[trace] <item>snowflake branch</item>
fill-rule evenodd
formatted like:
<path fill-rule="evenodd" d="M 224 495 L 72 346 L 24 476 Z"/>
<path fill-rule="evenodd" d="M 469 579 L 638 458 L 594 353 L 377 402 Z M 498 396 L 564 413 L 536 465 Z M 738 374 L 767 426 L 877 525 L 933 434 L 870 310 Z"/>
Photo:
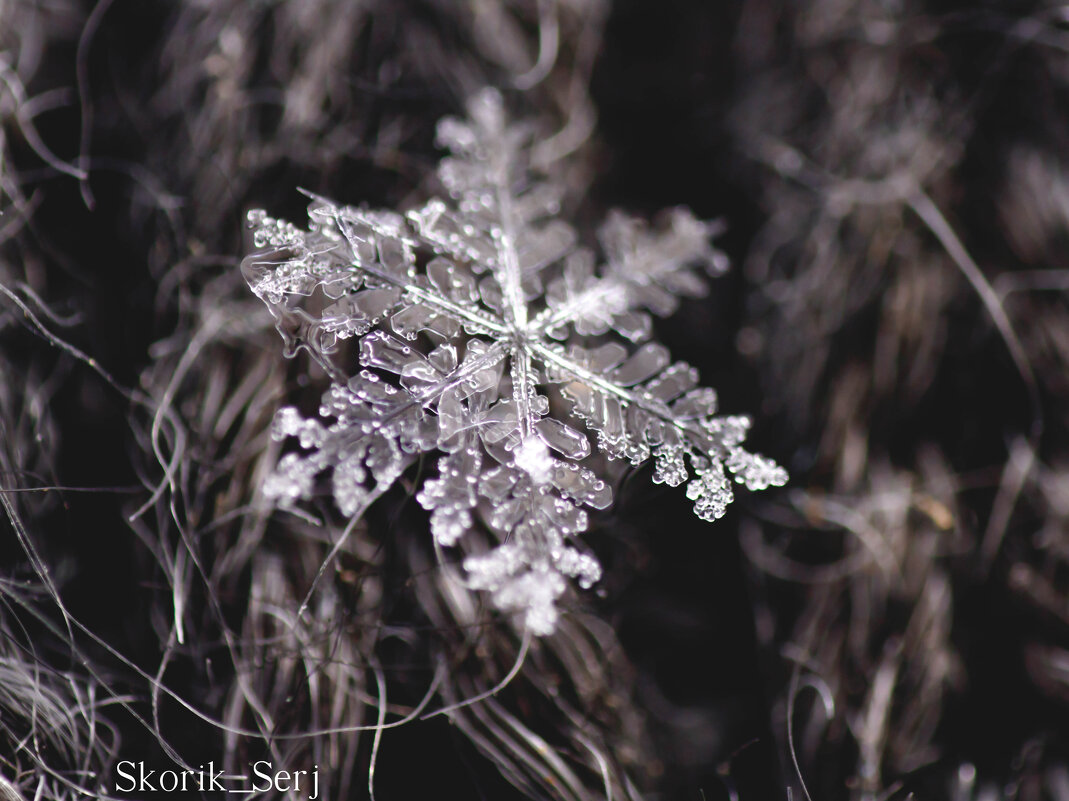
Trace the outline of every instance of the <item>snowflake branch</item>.
<path fill-rule="evenodd" d="M 633 405 L 671 425 L 691 438 L 693 443 L 708 452 L 713 452 L 722 457 L 727 455 L 726 449 L 719 443 L 713 441 L 705 431 L 688 421 L 680 420 L 665 403 L 652 397 L 647 393 L 634 391 L 608 380 L 585 367 L 553 347 L 538 342 L 532 343 L 531 348 L 536 357 L 555 366 L 558 370 L 603 393 L 611 395 L 629 405 Z"/>

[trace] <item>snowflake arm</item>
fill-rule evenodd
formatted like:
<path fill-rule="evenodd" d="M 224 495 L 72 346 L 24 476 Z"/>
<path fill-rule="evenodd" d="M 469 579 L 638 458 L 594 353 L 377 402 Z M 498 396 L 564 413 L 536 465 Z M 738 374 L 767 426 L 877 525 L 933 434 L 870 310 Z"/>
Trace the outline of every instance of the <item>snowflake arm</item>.
<path fill-rule="evenodd" d="M 724 474 L 724 466 L 751 491 L 786 484 L 787 472 L 767 458 L 750 453 L 740 446 L 751 421 L 745 417 L 715 418 L 717 398 L 712 389 L 697 387 L 697 370 L 681 361 L 670 365 L 668 350 L 654 342 L 646 344 L 629 356 L 624 348 L 611 343 L 591 352 L 575 347 L 567 354 L 558 346 L 538 345 L 538 353 L 550 367 L 552 379 L 563 382 L 562 394 L 573 403 L 573 412 L 598 434 L 599 450 L 612 458 L 626 457 L 637 466 L 653 456 L 655 460 L 654 482 L 678 486 L 688 478 L 685 459 L 690 461 L 697 477 L 688 488 L 688 497 L 696 501 L 696 513 L 704 520 L 715 520 L 723 515 L 734 496 Z"/>
<path fill-rule="evenodd" d="M 556 339 L 566 339 L 571 328 L 580 335 L 599 335 L 613 329 L 631 341 L 643 341 L 650 335 L 650 318 L 641 310 L 646 309 L 662 317 L 674 312 L 680 296 L 699 297 L 706 291 L 706 283 L 693 268 L 702 267 L 709 274 L 720 274 L 727 269 L 726 257 L 710 244 L 711 238 L 722 229 L 719 223 L 705 223 L 698 220 L 685 208 L 676 208 L 669 214 L 662 230 L 650 231 L 643 221 L 630 218 L 620 212 L 612 212 L 598 234 L 609 263 L 596 276 L 592 258 L 586 253 L 578 254 L 566 264 L 562 275 L 549 284 L 546 295 L 547 307 L 535 320 L 535 330 Z"/>

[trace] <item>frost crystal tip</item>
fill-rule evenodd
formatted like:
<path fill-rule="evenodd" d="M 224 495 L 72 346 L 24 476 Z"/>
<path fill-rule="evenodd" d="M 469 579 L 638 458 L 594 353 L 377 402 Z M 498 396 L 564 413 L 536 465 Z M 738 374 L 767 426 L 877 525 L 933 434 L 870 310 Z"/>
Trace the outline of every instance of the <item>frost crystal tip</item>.
<path fill-rule="evenodd" d="M 681 297 L 705 292 L 703 273 L 723 272 L 726 259 L 711 246 L 712 227 L 677 208 L 657 230 L 615 211 L 598 232 L 603 261 L 578 244 L 574 228 L 555 218 L 562 195 L 559 185 L 535 175 L 529 161 L 533 127 L 507 124 L 500 95 L 488 89 L 471 100 L 466 120 L 447 118 L 438 125 L 438 143 L 450 153 L 438 167 L 450 201 L 434 199 L 405 215 L 347 207 L 314 197 L 307 231 L 252 211 L 249 218 L 258 250 L 242 263 L 249 285 L 273 313 L 289 356 L 304 348 L 333 378 L 316 419 L 304 420 L 292 407 L 279 411 L 273 435 L 297 438 L 302 452 L 285 455 L 263 489 L 283 508 L 311 498 L 323 476 L 330 478 L 334 500 L 345 515 L 356 516 L 422 452 L 440 452 L 436 476 L 425 481 L 416 498 L 430 512 L 433 537 L 444 547 L 455 546 L 477 524 L 498 535 L 504 544 L 464 560 L 471 587 L 488 591 L 499 610 L 522 613 L 532 633 L 549 634 L 557 624 L 557 603 L 571 577 L 587 588 L 600 578 L 600 565 L 576 540 L 587 527 L 586 508 L 605 509 L 612 501 L 610 487 L 585 462 L 594 449 L 608 459 L 654 460 L 654 481 L 676 486 L 689 480 L 687 494 L 701 519 L 719 519 L 733 498 L 728 473 L 753 490 L 786 483 L 784 469 L 740 447 L 750 420 L 743 417 L 716 417 L 716 393 L 698 386 L 697 371 L 649 340 L 650 314 L 669 315 Z"/>

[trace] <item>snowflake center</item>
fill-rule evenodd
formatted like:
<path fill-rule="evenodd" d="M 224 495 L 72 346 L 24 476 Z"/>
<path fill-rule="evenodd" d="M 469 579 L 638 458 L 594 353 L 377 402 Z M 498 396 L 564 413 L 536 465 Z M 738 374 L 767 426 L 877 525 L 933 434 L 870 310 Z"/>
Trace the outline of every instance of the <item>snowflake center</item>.
<path fill-rule="evenodd" d="M 543 343 L 540 333 L 532 322 L 521 325 L 513 321 L 505 323 L 508 329 L 508 335 L 515 353 L 523 352 L 532 353 L 533 347 Z"/>

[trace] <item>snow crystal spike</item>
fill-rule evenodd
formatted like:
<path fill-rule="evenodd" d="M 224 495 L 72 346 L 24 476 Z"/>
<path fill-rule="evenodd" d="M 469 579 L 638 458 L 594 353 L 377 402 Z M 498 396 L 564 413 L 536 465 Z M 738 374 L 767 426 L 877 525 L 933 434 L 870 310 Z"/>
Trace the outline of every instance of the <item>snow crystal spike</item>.
<path fill-rule="evenodd" d="M 311 498 L 319 475 L 329 473 L 335 502 L 345 515 L 357 515 L 404 471 L 416 454 L 439 450 L 438 476 L 425 481 L 416 498 L 431 514 L 431 532 L 442 547 L 464 546 L 464 534 L 479 524 L 501 537 L 503 544 L 464 560 L 471 587 L 488 591 L 499 610 L 522 613 L 531 633 L 550 634 L 558 618 L 557 602 L 572 577 L 585 589 L 600 579 L 601 567 L 575 540 L 589 526 L 586 508 L 603 509 L 611 503 L 611 488 L 584 461 L 594 449 L 610 459 L 655 462 L 654 480 L 676 486 L 685 482 L 697 516 L 710 521 L 722 516 L 733 496 L 729 473 L 752 490 L 786 483 L 787 473 L 775 463 L 740 447 L 749 419 L 715 416 L 715 393 L 696 388 L 696 371 L 647 339 L 649 315 L 673 312 L 680 296 L 704 292 L 704 274 L 722 273 L 726 258 L 709 241 L 719 225 L 699 221 L 683 207 L 671 210 L 658 228 L 613 211 L 598 234 L 605 261 L 579 245 L 574 227 L 554 217 L 563 188 L 531 167 L 536 126 L 508 123 L 500 94 L 489 89 L 471 99 L 468 120 L 446 118 L 439 123 L 438 141 L 451 152 L 440 162 L 439 177 L 451 199 L 433 199 L 404 215 L 342 206 L 313 193 L 307 232 L 255 210 L 248 218 L 262 249 L 242 262 L 251 290 L 269 306 L 291 354 L 303 348 L 328 369 L 333 381 L 320 413 L 334 422 L 303 421 L 292 408 L 281 410 L 275 436 L 299 438 L 303 451 L 283 457 L 264 489 L 283 508 Z M 544 387 L 555 384 L 572 412 L 557 420 Z M 359 345 L 344 359 L 342 341 L 352 338 Z"/>

